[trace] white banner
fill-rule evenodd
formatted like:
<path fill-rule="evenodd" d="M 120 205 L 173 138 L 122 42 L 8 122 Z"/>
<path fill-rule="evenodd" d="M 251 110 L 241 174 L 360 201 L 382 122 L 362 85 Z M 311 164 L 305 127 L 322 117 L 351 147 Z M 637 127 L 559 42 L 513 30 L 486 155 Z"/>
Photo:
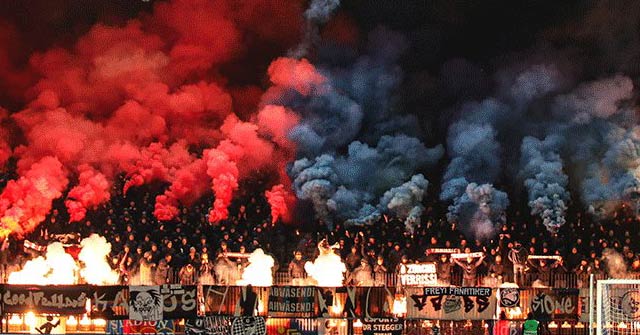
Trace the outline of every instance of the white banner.
<path fill-rule="evenodd" d="M 485 254 L 482 252 L 475 252 L 471 253 L 461 253 L 451 254 L 451 258 L 458 259 L 463 259 L 469 257 L 474 258 L 478 258 L 483 256 Z"/>

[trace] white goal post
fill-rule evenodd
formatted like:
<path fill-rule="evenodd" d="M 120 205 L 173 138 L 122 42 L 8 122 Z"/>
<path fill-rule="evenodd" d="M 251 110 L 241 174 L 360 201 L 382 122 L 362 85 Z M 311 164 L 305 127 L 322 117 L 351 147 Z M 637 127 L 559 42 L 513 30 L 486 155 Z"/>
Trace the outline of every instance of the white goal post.
<path fill-rule="evenodd" d="M 640 280 L 632 279 L 609 279 L 605 280 L 598 280 L 596 284 L 596 335 L 631 335 L 640 334 Z"/>

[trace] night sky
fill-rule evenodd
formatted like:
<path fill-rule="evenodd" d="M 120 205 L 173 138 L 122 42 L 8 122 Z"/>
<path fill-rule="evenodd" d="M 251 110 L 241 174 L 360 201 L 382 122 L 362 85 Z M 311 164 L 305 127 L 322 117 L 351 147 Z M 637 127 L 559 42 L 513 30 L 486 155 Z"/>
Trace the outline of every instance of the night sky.
<path fill-rule="evenodd" d="M 0 17 L 0 106 L 7 110 L 1 122 L 6 151 L 5 168 L 16 178 L 27 176 L 38 160 L 53 156 L 62 163 L 57 192 L 66 197 L 82 172 L 103 176 L 107 186 L 122 173 L 137 187 L 159 181 L 178 186 L 166 189 L 157 212 L 172 218 L 174 208 L 190 205 L 209 190 L 194 185 L 192 180 L 205 181 L 218 199 L 223 189 L 233 193 L 233 182 L 221 186 L 220 174 L 241 180 L 255 171 L 268 172 L 267 186 L 284 185 L 279 204 L 295 193 L 298 212 L 313 212 L 316 219 L 368 222 L 388 212 L 408 221 L 408 229 L 423 212 L 421 202 L 438 201 L 446 208 L 448 220 L 459 223 L 466 232 L 483 238 L 505 219 L 505 211 L 530 207 L 552 232 L 563 224 L 568 205 L 604 218 L 621 204 L 631 204 L 640 190 L 636 169 L 640 166 L 640 132 L 636 128 L 636 89 L 640 67 L 640 2 L 626 1 L 343 1 L 336 9 L 310 19 L 305 1 L 254 0 L 241 4 L 231 1 L 116 1 L 4 0 Z M 143 152 L 154 142 L 166 148 L 182 142 L 187 170 L 175 174 L 166 159 L 167 174 L 154 177 L 142 172 Z M 61 130 L 62 126 L 50 128 L 57 107 L 65 110 L 62 114 L 93 130 L 78 135 L 78 143 L 47 146 L 36 139 Z M 88 158 L 99 147 L 93 139 L 123 127 L 121 119 L 153 119 L 147 133 L 116 132 L 103 148 L 114 155 L 101 159 Z M 202 111 L 192 111 L 177 93 L 194 90 L 193 85 L 218 99 Z M 260 129 L 254 142 L 239 143 L 248 130 L 252 125 Z M 106 195 L 82 202 L 82 208 L 94 206 L 110 198 Z M 3 216 L 20 220 L 6 203 L 0 210 Z M 123 142 L 137 148 L 138 154 L 124 155 Z M 278 116 L 263 112 L 265 106 L 278 106 Z M 213 205 L 223 217 L 226 201 Z M 2 197 L 10 202 L 16 199 L 9 188 Z M 251 156 L 257 149 L 274 160 Z M 222 144 L 225 139 L 234 143 L 232 150 Z M 276 130 L 273 123 L 292 126 Z"/>

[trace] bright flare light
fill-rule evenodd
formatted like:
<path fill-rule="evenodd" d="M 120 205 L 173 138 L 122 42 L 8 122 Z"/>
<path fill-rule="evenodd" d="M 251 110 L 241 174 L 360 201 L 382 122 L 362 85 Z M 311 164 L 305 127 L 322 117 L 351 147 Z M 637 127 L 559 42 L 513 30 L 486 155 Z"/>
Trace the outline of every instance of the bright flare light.
<path fill-rule="evenodd" d="M 78 321 L 77 320 L 74 316 L 71 316 L 67 319 L 66 324 L 67 326 L 76 327 L 78 325 Z"/>
<path fill-rule="evenodd" d="M 273 279 L 272 268 L 274 265 L 274 260 L 272 256 L 265 254 L 263 250 L 259 248 L 254 251 L 248 258 L 249 265 L 245 268 L 241 279 L 236 282 L 236 284 L 241 286 L 250 285 L 260 287 L 268 287 L 273 285 Z"/>
<path fill-rule="evenodd" d="M 21 271 L 14 272 L 9 275 L 8 283 L 13 284 L 57 285 L 72 284 L 76 283 L 76 276 L 77 266 L 75 261 L 70 255 L 66 253 L 62 244 L 57 242 L 51 244 L 47 247 L 47 251 L 45 257 L 38 257 L 27 262 Z"/>
<path fill-rule="evenodd" d="M 118 274 L 111 269 L 107 260 L 107 256 L 110 252 L 111 246 L 104 237 L 94 234 L 87 238 L 83 239 L 80 244 L 82 249 L 77 257 L 83 262 L 84 266 L 80 271 L 77 262 L 65 250 L 64 246 L 59 242 L 55 242 L 47 246 L 45 257 L 40 256 L 26 262 L 22 270 L 10 273 L 8 279 L 9 284 L 59 285 L 72 284 L 77 284 L 78 271 L 81 276 L 88 284 L 103 285 L 116 284 L 118 280 Z"/>
<path fill-rule="evenodd" d="M 36 326 L 36 318 L 34 312 L 30 311 L 25 315 L 25 324 L 31 328 L 35 328 Z"/>
<path fill-rule="evenodd" d="M 406 297 L 402 297 L 396 298 L 393 303 L 392 313 L 396 316 L 402 316 L 406 315 L 407 311 L 407 304 Z"/>
<path fill-rule="evenodd" d="M 339 256 L 330 249 L 328 250 L 324 250 L 320 247 L 320 254 L 314 262 L 306 262 L 304 267 L 310 278 L 311 278 L 317 282 L 316 286 L 323 287 L 338 287 L 343 285 L 344 274 L 346 271 L 346 267 Z"/>
<path fill-rule="evenodd" d="M 105 238 L 93 233 L 91 236 L 82 240 L 80 244 L 82 248 L 78 256 L 78 259 L 83 262 L 84 266 L 80 272 L 81 275 L 88 284 L 99 285 L 106 285 L 115 284 L 118 282 L 119 276 L 117 272 L 113 271 L 108 262 L 107 257 L 111 250 L 111 244 L 107 242 Z"/>

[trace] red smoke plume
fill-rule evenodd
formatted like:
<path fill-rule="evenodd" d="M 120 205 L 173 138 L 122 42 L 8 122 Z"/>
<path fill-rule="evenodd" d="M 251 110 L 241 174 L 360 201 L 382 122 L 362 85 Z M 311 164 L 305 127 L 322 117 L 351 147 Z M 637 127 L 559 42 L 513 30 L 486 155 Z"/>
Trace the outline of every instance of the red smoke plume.
<path fill-rule="evenodd" d="M 302 34 L 303 20 L 301 3 L 272 0 L 174 0 L 157 4 L 151 15 L 129 21 L 122 26 L 95 25 L 68 49 L 57 47 L 30 56 L 28 69 L 22 72 L 12 70 L 7 49 L 0 51 L 0 76 L 0 84 L 14 82 L 29 102 L 23 110 L 8 115 L 0 110 L 0 126 L 8 116 L 19 129 L 21 142 L 12 150 L 8 142 L 0 142 L 0 164 L 4 164 L 12 154 L 17 160 L 19 179 L 9 183 L 0 196 L 0 224 L 2 229 L 22 235 L 30 231 L 47 216 L 53 200 L 61 196 L 70 178 L 76 186 L 70 190 L 65 202 L 72 221 L 82 220 L 87 211 L 108 200 L 114 176 L 126 174 L 125 193 L 133 187 L 160 181 L 170 185 L 163 194 L 157 196 L 154 214 L 161 220 L 171 220 L 179 214 L 178 206 L 188 206 L 211 189 L 216 196 L 209 219 L 216 222 L 227 217 L 227 209 L 240 180 L 257 171 L 267 172 L 275 177 L 271 184 L 290 185 L 284 169 L 286 162 L 294 157 L 295 147 L 287 138 L 287 131 L 298 122 L 298 116 L 282 107 L 258 106 L 262 92 L 257 85 L 265 74 L 244 70 L 265 67 L 275 55 L 283 53 L 297 43 Z M 308 70 L 309 63 L 289 61 L 301 73 L 308 73 L 313 77 L 302 80 L 296 89 L 306 90 L 305 81 L 322 82 L 323 78 Z M 19 40 L 3 25 L 0 30 L 0 47 L 13 45 Z M 273 82 L 284 76 L 291 83 L 291 71 L 274 66 L 268 70 Z M 284 206 L 279 206 L 278 215 L 285 215 Z"/>
<path fill-rule="evenodd" d="M 13 180 L 9 182 L 0 196 L 0 223 L 2 227 L 0 234 L 5 236 L 9 233 L 14 233 L 20 237 L 34 229 L 38 224 L 44 220 L 51 207 L 52 201 L 60 196 L 68 183 L 62 164 L 54 157 L 45 157 L 35 163 L 17 180 Z"/>
<path fill-rule="evenodd" d="M 103 174 L 97 171 L 89 165 L 81 165 L 79 168 L 79 184 L 69 191 L 65 204 L 70 217 L 70 222 L 75 222 L 84 219 L 87 209 L 90 209 L 110 199 L 110 183 Z"/>
<path fill-rule="evenodd" d="M 284 221 L 288 221 L 290 218 L 289 206 L 288 203 L 290 203 L 293 196 L 291 193 L 287 192 L 284 185 L 279 184 L 274 186 L 269 190 L 265 191 L 265 195 L 269 204 L 271 209 L 272 223 L 277 222 L 281 217 Z"/>
<path fill-rule="evenodd" d="M 209 213 L 209 222 L 215 223 L 228 217 L 228 207 L 231 202 L 233 193 L 238 187 L 238 178 L 239 172 L 233 158 L 238 158 L 237 156 L 231 157 L 224 151 L 217 149 L 212 149 L 204 152 L 207 165 L 207 173 L 212 179 L 212 189 L 215 195 L 215 200 L 212 208 Z M 233 145 L 228 143 L 222 143 L 221 146 L 231 153 L 234 149 Z"/>
<path fill-rule="evenodd" d="M 300 60 L 288 58 L 277 58 L 269 67 L 268 71 L 271 82 L 278 86 L 294 89 L 304 96 L 309 95 L 313 89 L 319 87 L 326 82 L 326 78 L 317 72 L 314 66 L 305 59 Z"/>

